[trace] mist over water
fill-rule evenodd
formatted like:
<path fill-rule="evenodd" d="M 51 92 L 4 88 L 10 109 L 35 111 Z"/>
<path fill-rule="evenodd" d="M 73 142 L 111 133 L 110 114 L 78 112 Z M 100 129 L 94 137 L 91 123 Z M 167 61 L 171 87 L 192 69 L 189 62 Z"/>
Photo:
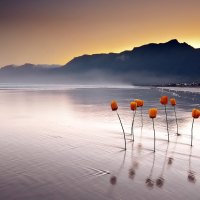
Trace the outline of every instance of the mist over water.
<path fill-rule="evenodd" d="M 200 92 L 187 89 L 183 91 L 175 88 L 177 90 L 157 88 L 125 86 L 91 86 L 75 85 L 71 86 L 61 85 L 7 85 L 0 85 L 0 161 L 0 199 L 12 200 L 35 199 L 40 200 L 71 199 L 69 200 L 87 199 L 118 199 L 129 200 L 134 198 L 139 200 L 148 199 L 186 199 L 199 199 L 200 173 L 200 137 L 199 133 L 200 127 L 199 119 L 195 120 L 194 127 L 194 146 L 190 148 L 190 138 L 192 121 L 191 110 L 195 107 L 199 107 Z M 170 136 L 170 143 L 167 142 L 167 134 L 164 108 L 160 105 L 159 99 L 162 94 L 177 98 L 177 105 L 176 109 L 181 137 L 176 136 L 176 126 L 173 109 L 169 104 L 167 108 Z M 130 102 L 137 98 L 143 99 L 145 103 L 143 110 L 143 125 L 142 127 L 140 109 L 137 110 L 134 127 L 135 143 L 132 142 L 130 133 L 133 114 L 129 107 Z M 109 102 L 113 99 L 117 100 L 119 105 L 119 113 L 124 126 L 127 140 L 127 152 L 123 150 L 124 144 L 122 132 L 116 113 L 111 111 Z M 150 107 L 158 107 L 158 116 L 155 120 L 156 138 L 156 154 L 153 153 L 153 133 L 152 122 L 147 113 Z"/>

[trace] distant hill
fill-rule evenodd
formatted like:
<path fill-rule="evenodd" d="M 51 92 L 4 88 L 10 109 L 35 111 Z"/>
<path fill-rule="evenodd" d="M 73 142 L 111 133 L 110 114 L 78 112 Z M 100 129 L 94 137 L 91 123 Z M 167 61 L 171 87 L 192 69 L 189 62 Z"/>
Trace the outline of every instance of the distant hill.
<path fill-rule="evenodd" d="M 58 78 L 55 72 L 60 69 L 61 66 L 59 65 L 36 65 L 29 63 L 25 63 L 25 64 L 20 66 L 14 65 L 8 65 L 1 68 L 0 69 L 0 83 L 51 83 L 51 81 L 56 82 L 54 81 Z"/>
<path fill-rule="evenodd" d="M 32 77 L 28 80 L 46 81 L 51 82 L 51 81 L 71 83 L 105 83 L 113 82 L 122 83 L 120 82 L 135 84 L 157 84 L 173 82 L 182 82 L 199 81 L 200 69 L 200 49 L 196 49 L 185 43 L 180 43 L 176 40 L 171 40 L 165 43 L 155 44 L 149 44 L 137 47 L 130 51 L 124 51 L 120 53 L 99 54 L 89 55 L 84 55 L 73 59 L 65 65 L 60 67 L 46 68 L 39 66 L 36 67 L 30 64 L 30 66 L 13 67 L 9 66 L 0 69 L 0 82 L 4 82 L 1 80 L 17 80 L 16 77 L 21 77 L 25 76 Z M 4 76 L 6 71 L 6 76 Z"/>

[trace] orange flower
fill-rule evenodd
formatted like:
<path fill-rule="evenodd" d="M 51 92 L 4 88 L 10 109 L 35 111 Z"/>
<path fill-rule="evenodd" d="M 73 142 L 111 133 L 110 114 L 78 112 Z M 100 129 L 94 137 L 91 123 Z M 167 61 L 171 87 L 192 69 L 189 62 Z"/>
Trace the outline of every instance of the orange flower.
<path fill-rule="evenodd" d="M 152 118 L 156 118 L 157 112 L 157 108 L 150 108 L 149 111 L 149 117 Z"/>
<path fill-rule="evenodd" d="M 176 102 L 175 98 L 171 98 L 170 101 L 170 102 L 172 106 L 176 106 Z"/>
<path fill-rule="evenodd" d="M 118 108 L 117 102 L 114 100 L 112 100 L 111 103 L 111 107 L 112 111 L 116 111 Z"/>
<path fill-rule="evenodd" d="M 168 103 L 168 97 L 166 96 L 162 96 L 160 99 L 160 103 L 163 105 L 167 105 Z"/>
<path fill-rule="evenodd" d="M 137 103 L 135 102 L 131 102 L 130 105 L 131 110 L 133 110 L 133 111 L 137 109 Z"/>
<path fill-rule="evenodd" d="M 200 114 L 200 110 L 196 109 L 193 109 L 192 112 L 192 117 L 196 119 L 199 118 Z"/>
<path fill-rule="evenodd" d="M 135 99 L 136 104 L 137 102 L 137 107 L 142 107 L 144 105 L 144 101 L 139 99 Z"/>

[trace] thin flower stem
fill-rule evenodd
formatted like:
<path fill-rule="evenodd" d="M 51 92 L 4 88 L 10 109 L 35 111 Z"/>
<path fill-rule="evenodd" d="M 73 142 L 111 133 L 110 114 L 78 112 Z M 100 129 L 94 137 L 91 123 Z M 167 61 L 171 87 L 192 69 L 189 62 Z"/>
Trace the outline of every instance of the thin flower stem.
<path fill-rule="evenodd" d="M 174 147 L 172 153 L 172 157 L 173 157 L 177 144 L 178 138 L 177 136 L 176 139 Z"/>
<path fill-rule="evenodd" d="M 168 124 L 167 113 L 166 106 L 165 104 L 165 108 L 166 120 L 167 127 L 168 137 L 168 143 L 169 141 L 169 133 Z"/>
<path fill-rule="evenodd" d="M 118 113 L 117 111 L 117 114 L 121 125 L 124 137 L 125 147 L 125 151 L 126 149 L 126 138 L 124 129 L 122 124 L 121 119 Z"/>
<path fill-rule="evenodd" d="M 191 147 L 193 144 L 193 130 L 194 118 L 193 118 L 191 131 Z"/>
<path fill-rule="evenodd" d="M 143 117 L 142 106 L 141 107 L 141 122 L 143 128 Z"/>
<path fill-rule="evenodd" d="M 177 135 L 179 135 L 178 130 L 178 122 L 176 113 L 176 109 L 174 105 L 174 110 L 176 122 L 177 128 Z"/>
<path fill-rule="evenodd" d="M 155 132 L 154 119 L 152 118 L 153 125 L 154 135 L 154 153 L 155 151 Z"/>
<path fill-rule="evenodd" d="M 133 137 L 133 142 L 134 140 L 134 133 L 133 129 L 135 116 L 136 114 L 136 109 L 133 113 L 133 117 L 131 129 L 131 133 Z"/>

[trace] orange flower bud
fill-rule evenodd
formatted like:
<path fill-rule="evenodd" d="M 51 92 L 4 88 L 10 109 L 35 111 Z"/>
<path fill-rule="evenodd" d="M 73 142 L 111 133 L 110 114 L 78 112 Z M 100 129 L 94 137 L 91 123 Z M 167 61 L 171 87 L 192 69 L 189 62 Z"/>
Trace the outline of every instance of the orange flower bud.
<path fill-rule="evenodd" d="M 112 100 L 111 103 L 111 107 L 112 111 L 116 111 L 118 108 L 117 102 L 114 100 Z"/>
<path fill-rule="evenodd" d="M 197 117 L 198 119 L 200 115 L 200 111 L 197 109 L 193 109 L 192 112 L 192 117 L 196 119 Z"/>
<path fill-rule="evenodd" d="M 137 107 L 142 107 L 144 105 L 144 101 L 139 99 L 135 99 L 136 104 L 137 102 Z"/>
<path fill-rule="evenodd" d="M 176 105 L 176 101 L 175 98 L 171 98 L 170 101 L 171 105 L 174 106 Z"/>
<path fill-rule="evenodd" d="M 131 102 L 130 105 L 131 110 L 133 110 L 133 111 L 137 109 L 137 103 L 135 102 Z"/>
<path fill-rule="evenodd" d="M 162 96 L 160 99 L 160 103 L 163 105 L 167 105 L 168 103 L 168 97 L 166 96 Z"/>
<path fill-rule="evenodd" d="M 156 118 L 157 112 L 157 108 L 150 108 L 149 111 L 149 117 L 152 118 Z"/>

